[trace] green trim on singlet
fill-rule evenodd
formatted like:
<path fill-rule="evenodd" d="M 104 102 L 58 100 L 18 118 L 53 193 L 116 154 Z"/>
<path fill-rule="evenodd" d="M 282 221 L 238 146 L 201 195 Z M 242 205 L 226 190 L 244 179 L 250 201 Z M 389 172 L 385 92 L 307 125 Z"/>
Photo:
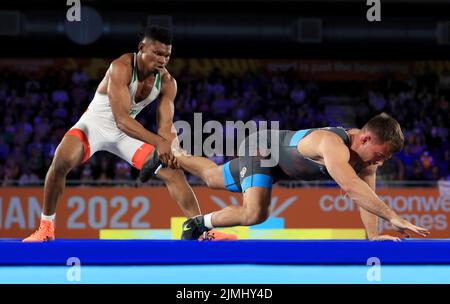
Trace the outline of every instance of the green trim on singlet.
<path fill-rule="evenodd" d="M 131 81 L 132 83 L 137 80 L 137 61 L 136 63 L 137 58 L 135 57 L 137 56 L 135 53 L 134 58 L 134 63 L 132 73 L 132 77 Z M 157 90 L 160 91 L 161 87 L 161 76 L 159 72 L 156 75 L 155 79 L 154 86 L 156 86 Z"/>
<path fill-rule="evenodd" d="M 155 83 L 155 85 L 158 91 L 160 91 L 161 79 L 159 71 L 156 76 Z"/>
<path fill-rule="evenodd" d="M 138 78 L 137 73 L 137 56 L 134 52 L 133 59 L 133 66 L 131 83 L 135 82 L 137 79 Z M 159 92 L 161 88 L 161 76 L 159 72 L 158 72 L 155 77 L 154 85 L 152 86 L 157 87 L 156 88 Z"/>

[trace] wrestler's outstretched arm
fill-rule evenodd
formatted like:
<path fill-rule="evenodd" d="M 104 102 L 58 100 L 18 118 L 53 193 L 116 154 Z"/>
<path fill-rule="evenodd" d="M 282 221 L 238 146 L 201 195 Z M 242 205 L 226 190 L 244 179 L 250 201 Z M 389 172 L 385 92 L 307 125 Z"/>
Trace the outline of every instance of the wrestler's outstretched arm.
<path fill-rule="evenodd" d="M 427 229 L 416 226 L 397 215 L 396 212 L 379 199 L 375 192 L 369 186 L 369 185 L 360 178 L 349 164 L 350 152 L 347 146 L 343 144 L 341 139 L 331 134 L 322 138 L 318 146 L 319 153 L 321 153 L 328 171 L 331 176 L 348 196 L 361 207 L 366 210 L 390 222 L 392 226 L 402 232 L 408 230 L 416 233 L 422 236 L 427 236 L 429 233 Z"/>
<path fill-rule="evenodd" d="M 400 238 L 388 235 L 380 235 L 378 232 L 378 216 L 368 211 L 363 208 L 359 207 L 361 219 L 363 223 L 366 230 L 367 238 L 370 240 L 378 241 L 379 240 L 385 240 L 400 241 Z M 364 182 L 368 184 L 371 189 L 375 192 L 376 188 L 376 173 L 378 165 L 372 165 L 362 170 L 358 175 Z M 360 203 L 356 202 L 358 205 Z"/>

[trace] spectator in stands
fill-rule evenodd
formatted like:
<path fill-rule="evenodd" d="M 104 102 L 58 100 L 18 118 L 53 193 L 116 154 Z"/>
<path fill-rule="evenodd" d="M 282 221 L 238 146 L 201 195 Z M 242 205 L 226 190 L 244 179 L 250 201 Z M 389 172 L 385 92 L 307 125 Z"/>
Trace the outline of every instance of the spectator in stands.
<path fill-rule="evenodd" d="M 446 68 L 439 77 L 427 66 L 423 75 L 402 81 L 393 80 L 370 83 L 334 83 L 332 87 L 326 82 L 313 81 L 305 82 L 293 71 L 279 72 L 272 74 L 263 70 L 248 71 L 241 75 L 227 75 L 216 67 L 209 75 L 196 75 L 189 69 L 181 70 L 175 114 L 177 118 L 192 122 L 193 112 L 202 112 L 204 122 L 210 119 L 218 119 L 223 123 L 227 120 L 279 121 L 281 128 L 296 129 L 325 126 L 329 124 L 323 97 L 346 94 L 355 99 L 355 121 L 349 123 L 356 126 L 378 111 L 385 110 L 394 114 L 407 134 L 404 150 L 398 155 L 401 164 L 395 160 L 385 169 L 390 179 L 427 179 L 446 178 L 449 174 L 449 128 L 450 112 L 448 80 L 450 73 Z M 72 71 L 50 67 L 38 74 L 2 68 L 0 84 L 0 118 L 1 122 L 0 137 L 0 164 L 3 163 L 1 180 L 18 179 L 29 174 L 24 168 L 23 175 L 15 164 L 28 164 L 32 172 L 40 178 L 44 176 L 57 144 L 69 127 L 83 114 L 96 88 L 90 85 L 94 82 L 81 66 Z M 115 174 L 119 176 L 130 176 L 120 168 L 115 168 L 115 160 L 105 160 L 111 169 L 107 175 L 102 166 L 84 168 L 83 172 L 70 175 L 88 180 L 87 173 L 92 174 L 91 178 L 106 179 Z M 403 167 L 403 174 L 393 175 L 394 170 Z M 153 120 L 143 118 L 144 124 Z"/>

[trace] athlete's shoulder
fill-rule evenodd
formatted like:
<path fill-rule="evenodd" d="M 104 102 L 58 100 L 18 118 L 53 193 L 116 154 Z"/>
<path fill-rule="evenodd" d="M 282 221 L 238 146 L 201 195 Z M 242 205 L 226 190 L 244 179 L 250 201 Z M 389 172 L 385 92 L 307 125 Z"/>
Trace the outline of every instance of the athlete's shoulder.
<path fill-rule="evenodd" d="M 330 132 L 328 128 L 324 128 L 320 129 L 317 129 L 315 133 L 317 141 L 319 142 L 319 145 L 332 146 L 337 147 L 344 146 L 348 148 L 346 144 L 343 140 L 341 136 L 334 132 Z"/>
<path fill-rule="evenodd" d="M 345 129 L 341 127 L 322 127 L 324 128 L 320 128 L 316 129 L 316 133 L 321 137 L 326 138 L 330 138 L 334 140 L 339 140 L 345 144 L 346 138 L 348 138 L 348 134 L 347 134 Z"/>
<path fill-rule="evenodd" d="M 132 67 L 133 54 L 131 53 L 126 53 L 115 59 L 111 62 L 111 66 L 115 68 L 119 69 L 123 71 L 125 70 L 129 70 L 131 73 Z"/>
<path fill-rule="evenodd" d="M 160 72 L 161 78 L 162 90 L 172 90 L 177 88 L 177 84 L 176 80 L 169 72 L 165 67 L 164 70 Z"/>
<path fill-rule="evenodd" d="M 133 58 L 133 53 L 126 53 L 122 55 L 113 60 L 113 63 L 117 63 L 126 64 L 131 68 L 132 64 L 131 65 Z"/>
<path fill-rule="evenodd" d="M 335 160 L 339 160 L 344 162 L 348 162 L 350 158 L 350 150 L 348 146 L 344 142 L 340 136 L 332 132 L 327 131 L 323 130 L 319 130 L 318 134 L 321 133 L 317 139 L 316 145 L 314 146 L 318 154 L 324 158 L 332 158 Z"/>
<path fill-rule="evenodd" d="M 131 79 L 132 70 L 132 66 L 131 64 L 133 55 L 132 53 L 128 53 L 121 56 L 113 60 L 110 65 L 108 72 L 112 75 L 114 75 L 115 79 L 120 79 L 127 82 Z"/>
<path fill-rule="evenodd" d="M 161 72 L 161 79 L 162 83 L 176 83 L 176 81 L 175 79 L 170 73 L 167 69 L 168 68 L 164 68 Z"/>

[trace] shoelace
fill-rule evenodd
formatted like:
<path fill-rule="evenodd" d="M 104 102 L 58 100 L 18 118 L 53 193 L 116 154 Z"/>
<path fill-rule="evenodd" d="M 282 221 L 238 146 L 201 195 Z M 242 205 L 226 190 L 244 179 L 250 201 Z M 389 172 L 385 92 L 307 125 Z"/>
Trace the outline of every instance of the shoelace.
<path fill-rule="evenodd" d="M 216 238 L 214 233 L 205 232 L 206 236 L 206 239 L 209 240 L 214 240 Z"/>
<path fill-rule="evenodd" d="M 33 233 L 32 233 L 31 237 L 33 237 L 39 234 L 44 229 L 42 228 L 44 227 L 40 226 L 37 231 L 36 231 Z"/>
<path fill-rule="evenodd" d="M 39 226 L 38 230 L 33 233 L 32 236 L 35 236 L 39 234 L 39 233 L 43 233 L 43 232 L 45 228 L 43 226 Z M 48 238 L 48 236 L 45 237 Z"/>
<path fill-rule="evenodd" d="M 211 233 L 211 234 L 207 231 L 203 232 L 203 233 L 201 237 L 203 238 L 200 240 L 205 241 L 210 241 L 215 239 L 215 237 L 214 233 Z"/>

